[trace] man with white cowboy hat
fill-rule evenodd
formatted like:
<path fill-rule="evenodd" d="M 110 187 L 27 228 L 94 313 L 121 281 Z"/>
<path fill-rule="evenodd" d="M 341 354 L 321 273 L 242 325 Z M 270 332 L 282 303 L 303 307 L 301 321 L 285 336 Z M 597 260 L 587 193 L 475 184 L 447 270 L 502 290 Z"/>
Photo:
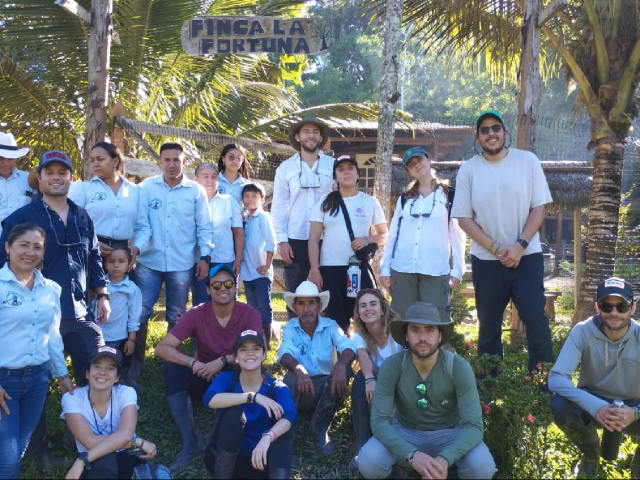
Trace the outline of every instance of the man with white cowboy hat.
<path fill-rule="evenodd" d="M 371 421 L 373 436 L 361 449 L 358 458 L 358 467 L 364 478 L 388 478 L 395 463 L 405 467 L 410 466 L 424 478 L 447 479 L 448 468 L 456 464 L 459 478 L 492 478 L 496 470 L 494 461 L 487 447 L 483 442 L 483 424 L 481 408 L 474 374 L 470 366 L 462 357 L 440 348 L 453 334 L 453 322 L 441 319 L 437 308 L 432 304 L 417 302 L 410 306 L 404 319 L 393 321 L 390 326 L 392 338 L 408 349 L 385 359 L 379 372 L 372 406 Z"/>
<path fill-rule="evenodd" d="M 322 454 L 330 454 L 333 449 L 328 433 L 331 422 L 347 392 L 348 382 L 353 374 L 351 364 L 355 357 L 356 346 L 345 334 L 335 321 L 320 315 L 329 303 L 329 291 L 320 292 L 315 284 L 309 281 L 303 281 L 294 293 L 285 292 L 283 296 L 287 305 L 297 316 L 289 321 L 283 329 L 281 346 L 279 352 L 279 363 L 289 370 L 284 379 L 284 383 L 288 386 L 298 410 L 304 412 L 313 412 L 311 427 L 314 433 L 317 447 Z"/>
<path fill-rule="evenodd" d="M 308 277 L 310 269 L 308 250 L 308 243 L 310 228 L 310 217 L 313 207 L 320 198 L 332 190 L 334 158 L 324 154 L 320 150 L 327 142 L 329 134 L 329 127 L 312 115 L 305 115 L 301 120 L 291 125 L 289 132 L 289 142 L 298 152 L 280 164 L 275 173 L 274 186 L 271 214 L 282 259 L 285 263 L 285 279 L 287 290 L 292 292 Z"/>
<path fill-rule="evenodd" d="M 24 205 L 29 204 L 36 193 L 28 184 L 28 174 L 16 168 L 16 163 L 17 159 L 28 154 L 29 148 L 18 148 L 17 143 L 14 137 L 11 133 L 0 132 L 0 222 L 16 210 Z"/>

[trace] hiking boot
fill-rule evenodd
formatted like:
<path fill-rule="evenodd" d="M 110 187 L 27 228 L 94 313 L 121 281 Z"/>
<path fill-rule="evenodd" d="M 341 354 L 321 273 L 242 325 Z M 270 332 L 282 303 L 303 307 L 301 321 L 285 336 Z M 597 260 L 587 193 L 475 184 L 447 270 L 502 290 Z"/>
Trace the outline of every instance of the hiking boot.
<path fill-rule="evenodd" d="M 577 464 L 574 468 L 573 473 L 576 478 L 591 478 L 593 477 L 598 464 L 598 458 L 592 455 L 582 454 L 581 458 Z"/>

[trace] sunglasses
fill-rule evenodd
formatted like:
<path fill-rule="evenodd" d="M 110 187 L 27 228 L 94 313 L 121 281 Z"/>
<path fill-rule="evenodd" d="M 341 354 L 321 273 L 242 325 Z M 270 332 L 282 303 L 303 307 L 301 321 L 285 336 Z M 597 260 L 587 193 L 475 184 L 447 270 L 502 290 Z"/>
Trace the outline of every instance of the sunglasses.
<path fill-rule="evenodd" d="M 619 313 L 627 313 L 631 307 L 631 304 L 624 303 L 614 304 L 605 302 L 598 304 L 600 311 L 607 313 L 612 313 L 614 306 Z"/>
<path fill-rule="evenodd" d="M 235 282 L 231 280 L 226 280 L 228 281 L 221 282 L 217 281 L 210 284 L 209 287 L 212 288 L 217 291 L 221 289 L 223 286 L 228 290 L 232 289 L 236 284 Z"/>
<path fill-rule="evenodd" d="M 497 133 L 501 131 L 503 127 L 501 123 L 497 123 L 490 126 L 486 126 L 480 127 L 479 131 L 484 135 L 487 135 L 491 130 L 492 132 Z"/>
<path fill-rule="evenodd" d="M 421 395 L 425 395 L 427 391 L 427 388 L 425 383 L 421 383 L 417 385 L 416 386 L 416 392 Z M 428 402 L 426 398 L 420 398 L 417 403 L 419 409 L 424 410 L 426 410 L 428 406 Z"/>
<path fill-rule="evenodd" d="M 429 218 L 433 212 L 433 211 L 435 207 L 436 195 L 434 191 L 433 194 L 433 202 L 430 213 L 425 213 L 423 212 L 422 214 L 418 213 L 413 213 L 413 209 L 414 205 L 416 202 L 417 198 L 413 201 L 410 207 L 410 216 L 414 218 L 418 218 L 421 216 L 425 218 Z"/>

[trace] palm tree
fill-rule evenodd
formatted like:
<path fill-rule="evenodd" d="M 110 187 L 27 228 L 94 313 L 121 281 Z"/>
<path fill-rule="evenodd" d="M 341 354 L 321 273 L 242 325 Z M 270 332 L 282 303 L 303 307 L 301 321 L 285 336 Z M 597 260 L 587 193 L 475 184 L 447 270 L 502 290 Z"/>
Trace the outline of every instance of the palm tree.
<path fill-rule="evenodd" d="M 589 214 L 589 247 L 584 275 L 573 320 L 578 321 L 594 312 L 595 290 L 598 282 L 614 273 L 614 261 L 619 218 L 624 145 L 631 123 L 638 114 L 634 102 L 634 94 L 639 83 L 640 43 L 640 3 L 634 0 L 569 0 L 567 8 L 552 21 L 542 27 L 542 54 L 547 56 L 543 65 L 552 65 L 554 56 L 566 66 L 570 81 L 580 86 L 579 98 L 584 104 L 591 120 L 591 137 L 588 147 L 594 149 L 593 166 L 593 185 Z M 405 0 L 404 5 L 404 23 L 413 27 L 415 36 L 423 41 L 425 48 L 434 47 L 443 50 L 451 46 L 467 49 L 471 55 L 484 55 L 487 59 L 487 67 L 500 76 L 513 75 L 521 44 L 520 31 L 524 0 Z M 368 4 L 384 9 L 384 0 L 370 0 Z"/>

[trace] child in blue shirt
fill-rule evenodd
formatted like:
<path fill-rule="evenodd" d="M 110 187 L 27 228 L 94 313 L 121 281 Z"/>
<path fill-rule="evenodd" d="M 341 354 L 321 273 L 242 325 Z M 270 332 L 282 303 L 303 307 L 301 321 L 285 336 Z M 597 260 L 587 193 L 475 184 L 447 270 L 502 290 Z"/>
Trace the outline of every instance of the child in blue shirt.
<path fill-rule="evenodd" d="M 273 269 L 272 262 L 276 245 L 276 238 L 270 215 L 261 208 L 266 195 L 264 189 L 260 184 L 250 183 L 243 187 L 242 196 L 245 210 L 244 227 L 244 242 L 243 257 L 239 279 L 243 281 L 248 304 L 259 311 L 262 319 L 263 328 L 267 341 L 267 349 L 269 349 L 271 338 L 271 327 L 273 314 L 271 300 L 271 289 L 273 278 Z"/>
<path fill-rule="evenodd" d="M 139 287 L 128 278 L 127 269 L 131 259 L 131 254 L 128 247 L 120 245 L 114 245 L 114 249 L 103 261 L 109 282 L 107 288 L 110 298 L 111 314 L 105 323 L 99 324 L 106 344 L 123 352 L 124 356 L 122 374 L 123 383 L 137 389 L 141 386 L 127 377 L 131 362 L 131 357 L 135 348 L 136 333 L 140 327 L 140 318 L 142 310 L 142 295 Z M 97 305 L 94 300 L 94 311 Z"/>

